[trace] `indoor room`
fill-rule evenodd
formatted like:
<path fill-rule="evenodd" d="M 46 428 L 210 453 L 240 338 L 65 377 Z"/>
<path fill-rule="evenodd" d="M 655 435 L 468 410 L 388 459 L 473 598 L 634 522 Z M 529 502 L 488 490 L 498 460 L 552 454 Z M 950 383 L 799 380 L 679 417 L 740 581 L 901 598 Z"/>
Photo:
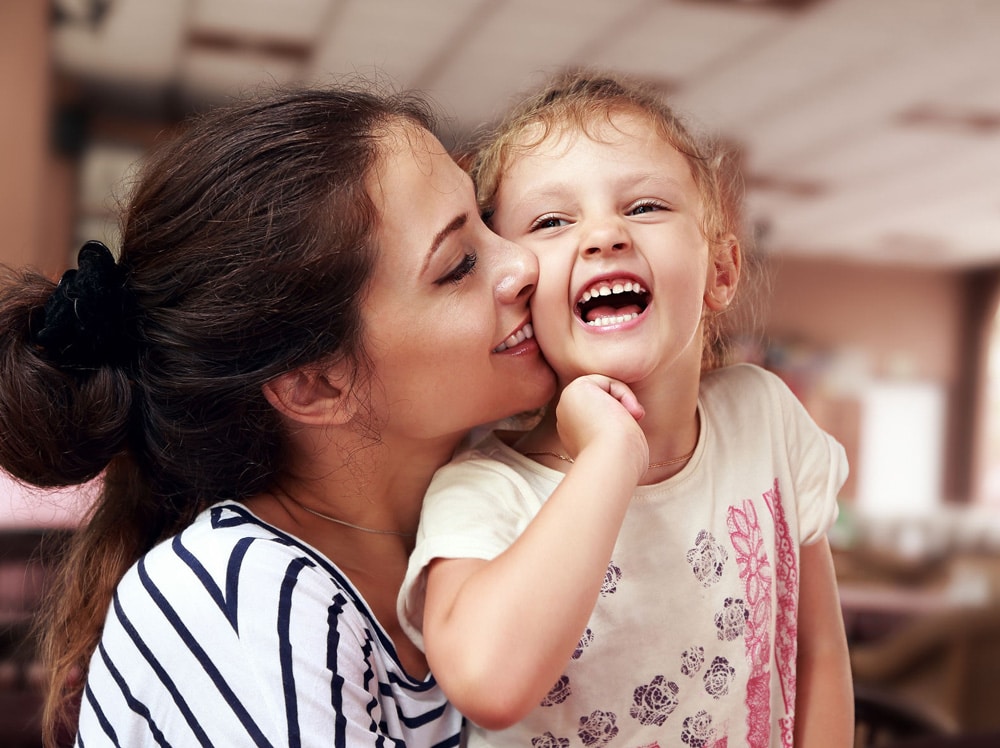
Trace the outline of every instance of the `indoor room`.
<path fill-rule="evenodd" d="M 428 0 L 7 0 L 0 7 L 0 221 L 4 234 L 0 264 L 35 267 L 54 280 L 74 264 L 80 244 L 96 238 L 117 252 L 120 210 L 143 155 L 184 129 L 190 116 L 263 89 L 330 85 L 352 74 L 425 93 L 444 115 L 438 136 L 460 161 L 473 137 L 550 72 L 595 67 L 634 77 L 663 93 L 689 126 L 720 139 L 739 160 L 743 179 L 742 232 L 746 294 L 727 319 L 731 361 L 753 363 L 779 375 L 821 428 L 843 445 L 850 467 L 829 535 L 851 660 L 859 746 L 999 745 L 1000 738 L 1000 272 L 1000 3 L 989 0 Z M 0 746 L 38 747 L 42 682 L 31 623 L 60 550 L 85 516 L 99 483 L 38 492 L 0 473 Z"/>

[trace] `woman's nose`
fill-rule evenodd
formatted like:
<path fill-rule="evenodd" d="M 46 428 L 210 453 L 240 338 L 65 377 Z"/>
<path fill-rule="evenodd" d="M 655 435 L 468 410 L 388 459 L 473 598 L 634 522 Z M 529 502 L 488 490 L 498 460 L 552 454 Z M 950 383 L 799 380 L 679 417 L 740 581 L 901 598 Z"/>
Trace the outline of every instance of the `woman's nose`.
<path fill-rule="evenodd" d="M 624 250 L 632 246 L 628 230 L 619 216 L 602 216 L 590 220 L 583 234 L 580 249 L 581 254 L 586 257 L 591 256 L 599 256 L 605 253 Z"/>
<path fill-rule="evenodd" d="M 531 296 L 537 282 L 539 269 L 537 259 L 533 253 L 517 244 L 497 237 L 500 244 L 499 257 L 499 272 L 497 278 L 496 290 L 497 298 L 503 303 L 515 303 L 525 301 Z"/>

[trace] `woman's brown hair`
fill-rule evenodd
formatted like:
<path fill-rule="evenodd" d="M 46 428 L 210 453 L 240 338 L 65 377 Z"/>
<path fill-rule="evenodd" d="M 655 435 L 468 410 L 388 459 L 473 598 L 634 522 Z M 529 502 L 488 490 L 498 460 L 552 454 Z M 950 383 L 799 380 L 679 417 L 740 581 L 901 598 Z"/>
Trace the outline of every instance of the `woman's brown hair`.
<path fill-rule="evenodd" d="M 55 282 L 30 270 L 5 270 L 0 287 L 0 466 L 24 483 L 46 487 L 76 485 L 100 476 L 100 494 L 63 560 L 40 623 L 49 684 L 44 723 L 46 745 L 53 745 L 61 726 L 72 725 L 88 662 L 97 644 L 114 588 L 129 566 L 156 543 L 186 527 L 203 508 L 221 500 L 243 500 L 272 487 L 284 464 L 281 422 L 262 394 L 262 384 L 295 368 L 335 357 L 365 366 L 358 303 L 372 270 L 377 212 L 366 190 L 366 178 L 380 157 L 386 129 L 402 122 L 430 129 L 433 121 L 425 104 L 414 96 L 344 89 L 281 92 L 218 109 L 192 122 L 145 162 L 122 223 L 121 253 L 114 271 L 116 299 L 115 344 L 96 360 L 71 360 L 39 330 L 52 326 Z"/>

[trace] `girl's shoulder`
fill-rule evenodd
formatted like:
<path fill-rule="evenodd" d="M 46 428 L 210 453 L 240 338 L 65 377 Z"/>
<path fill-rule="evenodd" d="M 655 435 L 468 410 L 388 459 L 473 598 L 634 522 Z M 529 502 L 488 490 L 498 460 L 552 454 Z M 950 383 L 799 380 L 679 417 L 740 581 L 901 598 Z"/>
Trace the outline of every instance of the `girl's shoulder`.
<path fill-rule="evenodd" d="M 739 363 L 713 370 L 703 374 L 700 386 L 700 397 L 703 402 L 716 402 L 740 405 L 785 403 L 796 399 L 794 394 L 783 380 L 774 373 L 755 364 Z"/>

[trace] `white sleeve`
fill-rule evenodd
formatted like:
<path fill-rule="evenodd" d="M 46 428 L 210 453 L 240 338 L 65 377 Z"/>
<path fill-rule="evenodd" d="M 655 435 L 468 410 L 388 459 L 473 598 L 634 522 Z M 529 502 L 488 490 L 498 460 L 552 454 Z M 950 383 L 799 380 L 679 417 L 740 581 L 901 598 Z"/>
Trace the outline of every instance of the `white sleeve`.
<path fill-rule="evenodd" d="M 814 543 L 823 537 L 835 521 L 838 513 L 838 495 L 848 475 L 848 465 L 845 450 L 839 442 L 819 427 L 784 382 L 772 375 L 772 386 L 779 400 L 784 426 L 784 435 L 789 464 L 793 478 L 800 543 L 805 546 Z"/>
<path fill-rule="evenodd" d="M 404 630 L 417 646 L 423 650 L 422 624 L 426 586 L 426 568 L 434 558 L 471 558 L 489 560 L 497 556 L 514 542 L 537 511 L 537 500 L 528 485 L 514 470 L 499 462 L 484 457 L 464 459 L 446 465 L 437 472 L 428 490 L 422 509 L 415 548 L 410 558 L 407 571 L 397 602 L 397 613 Z"/>

